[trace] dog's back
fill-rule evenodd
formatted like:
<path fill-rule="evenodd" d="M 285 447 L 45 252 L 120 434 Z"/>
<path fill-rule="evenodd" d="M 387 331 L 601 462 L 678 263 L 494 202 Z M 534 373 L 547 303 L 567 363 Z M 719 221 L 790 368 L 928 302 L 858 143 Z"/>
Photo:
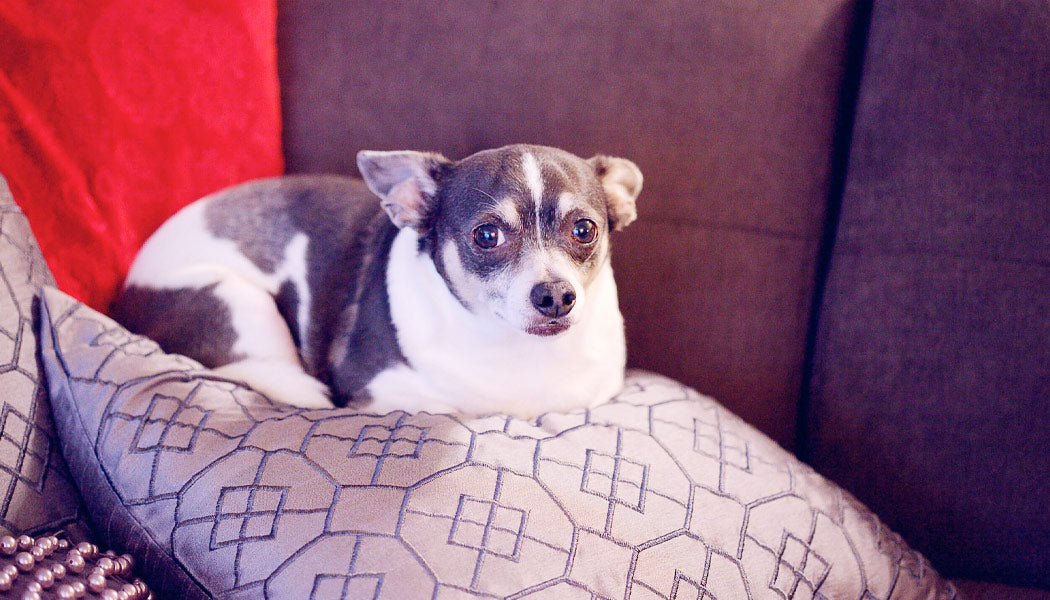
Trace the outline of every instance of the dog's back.
<path fill-rule="evenodd" d="M 146 243 L 129 272 L 124 290 L 112 307 L 113 316 L 131 330 L 156 340 L 165 350 L 190 356 L 208 367 L 224 367 L 235 377 L 250 368 L 253 382 L 262 374 L 274 382 L 265 392 L 284 397 L 286 387 L 303 388 L 289 393 L 303 398 L 301 403 L 326 405 L 322 387 L 296 373 L 299 362 L 309 374 L 328 383 L 333 339 L 357 335 L 373 343 L 366 356 L 378 355 L 374 362 L 396 349 L 389 318 L 384 319 L 385 287 L 382 258 L 396 230 L 380 209 L 376 198 L 361 181 L 343 177 L 301 176 L 256 181 L 225 190 L 191 204 L 167 221 Z M 367 365 L 354 365 L 339 375 L 344 378 L 373 376 Z M 356 310 L 363 302 L 370 310 Z"/>

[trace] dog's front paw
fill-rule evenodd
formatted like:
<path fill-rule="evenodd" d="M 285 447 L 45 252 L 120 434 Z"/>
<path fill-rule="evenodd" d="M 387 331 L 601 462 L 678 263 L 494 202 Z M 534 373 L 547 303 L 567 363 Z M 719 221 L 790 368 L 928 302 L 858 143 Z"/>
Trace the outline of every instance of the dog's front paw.
<path fill-rule="evenodd" d="M 278 360 L 246 359 L 214 369 L 214 372 L 224 377 L 241 382 L 273 401 L 302 408 L 333 408 L 329 390 L 326 385 L 308 374 L 297 365 Z"/>

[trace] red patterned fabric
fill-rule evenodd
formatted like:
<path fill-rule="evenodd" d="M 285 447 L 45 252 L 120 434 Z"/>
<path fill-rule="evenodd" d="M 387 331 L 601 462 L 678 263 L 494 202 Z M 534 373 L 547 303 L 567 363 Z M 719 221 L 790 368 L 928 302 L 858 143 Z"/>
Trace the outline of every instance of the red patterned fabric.
<path fill-rule="evenodd" d="M 276 9 L 274 0 L 210 0 L 165 2 L 148 0 L 3 0 L 0 11 L 0 169 L 31 224 L 60 287 L 93 307 L 106 310 L 141 243 L 164 219 L 192 200 L 228 185 L 251 178 L 278 174 L 283 170 L 275 43 Z"/>

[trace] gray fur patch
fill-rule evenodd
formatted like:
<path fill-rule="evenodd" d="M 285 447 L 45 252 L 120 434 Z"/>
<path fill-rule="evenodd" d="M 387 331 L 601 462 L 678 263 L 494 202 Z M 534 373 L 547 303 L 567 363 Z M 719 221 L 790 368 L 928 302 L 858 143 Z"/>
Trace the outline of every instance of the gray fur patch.
<path fill-rule="evenodd" d="M 385 298 L 385 267 L 389 240 L 397 230 L 380 207 L 378 198 L 371 193 L 362 181 L 335 177 L 308 177 L 288 185 L 286 191 L 288 213 L 296 230 L 305 232 L 309 238 L 306 257 L 306 278 L 310 295 L 309 328 L 303 333 L 300 347 L 310 371 L 332 387 L 334 403 L 341 406 L 360 395 L 361 391 L 380 371 L 399 362 L 403 362 Z M 344 359 L 337 364 L 332 361 L 332 345 L 344 346 L 334 353 Z M 383 303 L 377 304 L 369 299 L 378 292 L 383 295 Z M 352 325 L 344 323 L 350 317 Z"/>
<path fill-rule="evenodd" d="M 132 332 L 149 337 L 160 345 L 165 352 L 183 354 L 210 368 L 217 367 L 239 359 L 231 350 L 238 337 L 231 324 L 230 307 L 222 300 L 213 294 L 216 283 L 202 288 L 156 289 L 131 285 L 123 291 L 111 309 L 112 316 Z"/>
<path fill-rule="evenodd" d="M 288 326 L 294 343 L 297 347 L 301 347 L 301 343 L 302 333 L 298 322 L 299 306 L 300 300 L 296 285 L 291 281 L 285 281 L 280 287 L 274 298 L 278 311 Z"/>
<path fill-rule="evenodd" d="M 338 322 L 337 333 L 332 342 L 335 351 L 331 353 L 331 385 L 334 391 L 334 401 L 339 407 L 351 402 L 360 403 L 366 400 L 365 387 L 383 370 L 406 361 L 400 349 L 391 317 L 386 282 L 386 264 L 391 244 L 398 231 L 384 215 L 379 215 L 372 224 L 359 267 L 359 277 L 350 288 L 351 301 L 346 304 Z"/>
<path fill-rule="evenodd" d="M 210 200 L 205 210 L 205 221 L 211 234 L 236 241 L 239 250 L 261 270 L 267 273 L 273 273 L 283 258 L 285 248 L 295 233 L 291 217 L 288 213 L 282 192 L 283 179 L 270 179 L 236 187 L 220 194 Z"/>

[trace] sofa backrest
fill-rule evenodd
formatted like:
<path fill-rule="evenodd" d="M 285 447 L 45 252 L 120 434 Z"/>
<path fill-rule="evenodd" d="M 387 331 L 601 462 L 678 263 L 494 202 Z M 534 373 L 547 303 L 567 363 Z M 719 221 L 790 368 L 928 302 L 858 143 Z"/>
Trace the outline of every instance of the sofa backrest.
<path fill-rule="evenodd" d="M 901 0 L 874 3 L 845 189 L 818 329 L 802 456 L 856 494 L 947 574 L 1050 587 L 1050 290 L 1050 4 L 1044 0 L 909 2 Z"/>
<path fill-rule="evenodd" d="M 472 1 L 451 3 L 280 2 L 278 40 L 285 129 L 285 149 L 288 171 L 354 173 L 353 156 L 360 149 L 428 149 L 457 159 L 481 149 L 520 141 L 559 146 L 585 157 L 599 153 L 625 156 L 638 163 L 646 177 L 637 221 L 614 240 L 614 259 L 627 326 L 630 364 L 668 374 L 714 396 L 786 446 L 792 444 L 817 251 L 823 225 L 837 107 L 843 79 L 845 47 L 853 18 L 853 0 L 637 3 L 632 0 L 547 2 Z"/>

